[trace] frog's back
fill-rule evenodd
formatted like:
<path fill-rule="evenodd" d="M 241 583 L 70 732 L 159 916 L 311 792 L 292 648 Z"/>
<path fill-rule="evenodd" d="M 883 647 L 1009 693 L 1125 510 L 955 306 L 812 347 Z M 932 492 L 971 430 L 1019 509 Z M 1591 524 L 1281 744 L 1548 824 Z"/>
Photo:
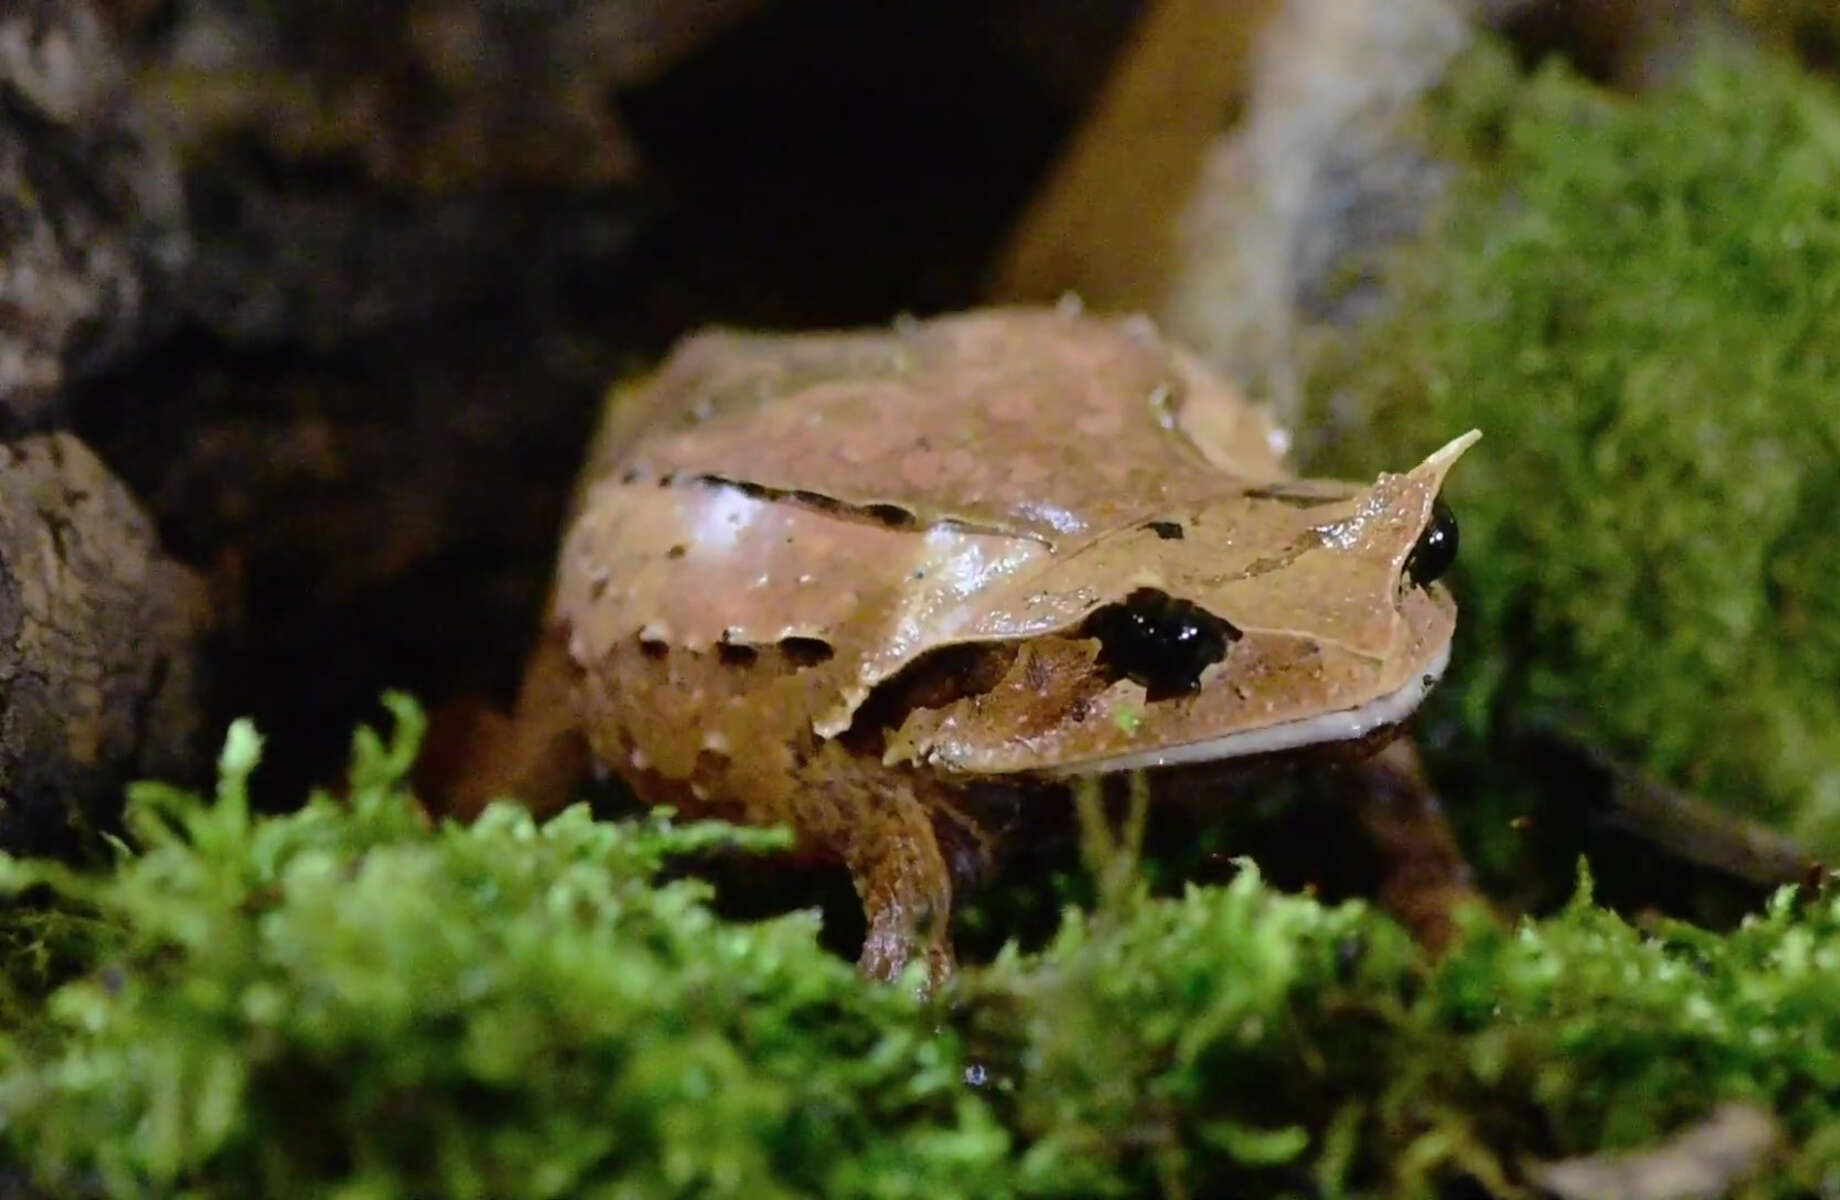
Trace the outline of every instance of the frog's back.
<path fill-rule="evenodd" d="M 765 336 L 712 330 L 686 339 L 649 381 L 617 398 L 588 475 L 649 483 L 691 476 L 841 507 L 893 524 L 924 527 L 941 522 L 1035 538 L 1051 545 L 1080 537 L 1127 512 L 1220 489 L 1224 476 L 1254 484 L 1285 478 L 1281 438 L 1263 413 L 1167 342 L 1143 318 L 1099 319 L 1060 309 L 998 309 L 868 331 Z"/>

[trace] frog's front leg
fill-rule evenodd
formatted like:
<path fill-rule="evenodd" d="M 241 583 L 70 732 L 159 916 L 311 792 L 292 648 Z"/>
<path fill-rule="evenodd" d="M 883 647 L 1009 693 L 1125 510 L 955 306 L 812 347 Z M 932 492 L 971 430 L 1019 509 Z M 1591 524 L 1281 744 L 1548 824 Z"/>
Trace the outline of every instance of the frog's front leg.
<path fill-rule="evenodd" d="M 886 802 L 877 804 L 857 828 L 850 831 L 841 850 L 867 916 L 867 932 L 859 961 L 860 970 L 871 979 L 892 980 L 898 977 L 917 952 L 924 957 L 928 990 L 936 989 L 949 978 L 955 966 L 949 930 L 952 901 L 951 876 L 936 839 L 932 820 L 920 802 L 905 790 Z"/>
<path fill-rule="evenodd" d="M 1367 835 L 1384 860 L 1380 894 L 1383 903 L 1420 943 L 1437 953 L 1448 947 L 1457 932 L 1453 914 L 1460 908 L 1473 905 L 1488 911 L 1487 898 L 1476 888 L 1469 865 L 1444 816 L 1437 797 L 1423 773 L 1415 747 L 1409 739 L 1401 736 L 1349 770 L 1346 798 Z"/>

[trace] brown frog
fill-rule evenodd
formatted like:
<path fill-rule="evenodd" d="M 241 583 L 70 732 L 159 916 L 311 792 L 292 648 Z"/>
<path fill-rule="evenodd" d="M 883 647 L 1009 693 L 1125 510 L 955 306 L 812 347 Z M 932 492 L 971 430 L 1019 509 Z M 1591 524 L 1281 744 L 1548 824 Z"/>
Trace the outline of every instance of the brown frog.
<path fill-rule="evenodd" d="M 1141 318 L 1105 320 L 1066 309 L 980 311 L 876 331 L 767 336 L 708 331 L 685 340 L 652 378 L 614 398 L 561 551 L 547 625 L 511 721 L 486 740 L 452 807 L 464 813 L 504 793 L 553 809 L 595 762 L 624 778 L 642 800 L 693 815 L 790 826 L 802 847 L 848 866 L 869 918 L 862 970 L 889 979 L 918 953 L 935 983 L 952 969 L 948 923 L 956 889 L 994 867 L 1006 827 L 1028 828 L 1029 804 L 1081 777 L 1378 746 L 1413 712 L 1445 667 L 1456 611 L 1438 578 L 1455 552 L 1456 526 L 1436 497 L 1446 472 L 1477 435 L 1460 436 L 1412 470 L 1365 486 L 1292 478 L 1282 465 L 1283 437 L 1262 414 Z M 1397 805 L 1374 825 L 1384 842 L 1430 841 L 1439 896 L 1462 894 L 1461 864 L 1434 810 Z"/>

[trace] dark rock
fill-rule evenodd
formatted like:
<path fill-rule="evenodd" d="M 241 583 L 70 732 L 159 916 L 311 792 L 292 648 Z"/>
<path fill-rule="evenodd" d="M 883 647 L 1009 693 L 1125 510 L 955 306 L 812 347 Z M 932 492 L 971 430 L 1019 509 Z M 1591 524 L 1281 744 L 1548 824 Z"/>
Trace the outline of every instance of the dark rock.
<path fill-rule="evenodd" d="M 209 616 L 204 586 L 195 575 L 162 554 L 149 516 L 85 445 L 66 434 L 34 435 L 0 446 L 0 847 L 10 852 L 69 852 L 118 815 L 124 782 L 141 777 L 185 779 L 199 766 L 201 647 Z"/>
<path fill-rule="evenodd" d="M 199 254 L 185 300 L 185 310 L 212 331 L 243 345 L 295 344 L 325 352 L 416 322 L 443 319 L 484 302 L 516 304 L 526 290 L 547 288 L 584 263 L 603 267 L 626 244 L 639 206 L 640 157 L 613 100 L 616 90 L 651 78 L 689 49 L 759 2 L 728 0 L 696 4 L 651 0 L 395 0 L 355 6 L 294 0 L 262 5 L 176 0 L 159 8 L 124 16 L 146 94 L 172 120 L 184 162 Z"/>
<path fill-rule="evenodd" d="M 166 145 L 150 131 L 130 92 L 124 67 L 99 17 L 81 0 L 13 0 L 0 9 L 0 430 L 40 428 L 57 417 L 57 392 L 68 378 L 106 365 L 146 338 L 171 313 L 160 297 L 188 259 L 188 243 L 178 171 Z"/>

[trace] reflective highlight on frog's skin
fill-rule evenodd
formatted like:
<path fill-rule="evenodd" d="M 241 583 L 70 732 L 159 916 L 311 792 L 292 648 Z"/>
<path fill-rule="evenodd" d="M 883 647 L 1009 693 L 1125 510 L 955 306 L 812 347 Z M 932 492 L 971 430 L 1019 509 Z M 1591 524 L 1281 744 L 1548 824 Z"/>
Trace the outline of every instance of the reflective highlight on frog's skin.
<path fill-rule="evenodd" d="M 501 786 L 542 807 L 558 802 L 590 758 L 623 777 L 642 799 L 693 814 L 790 825 L 805 847 L 849 867 L 870 919 L 864 970 L 888 978 L 918 953 L 935 981 L 949 972 L 953 890 L 995 866 L 1003 837 L 1027 832 L 990 819 L 992 793 L 1037 791 L 1061 779 L 1376 741 L 1415 709 L 1446 664 L 1455 608 L 1437 578 L 1451 563 L 1456 527 L 1436 498 L 1446 472 L 1477 435 L 1458 438 L 1409 472 L 1364 485 L 1290 479 L 1269 421 L 1142 320 L 1101 320 L 1061 310 L 993 310 L 869 332 L 770 337 L 708 332 L 685 341 L 655 376 L 612 406 L 561 553 L 550 619 L 512 726 L 476 775 L 474 799 Z"/>

